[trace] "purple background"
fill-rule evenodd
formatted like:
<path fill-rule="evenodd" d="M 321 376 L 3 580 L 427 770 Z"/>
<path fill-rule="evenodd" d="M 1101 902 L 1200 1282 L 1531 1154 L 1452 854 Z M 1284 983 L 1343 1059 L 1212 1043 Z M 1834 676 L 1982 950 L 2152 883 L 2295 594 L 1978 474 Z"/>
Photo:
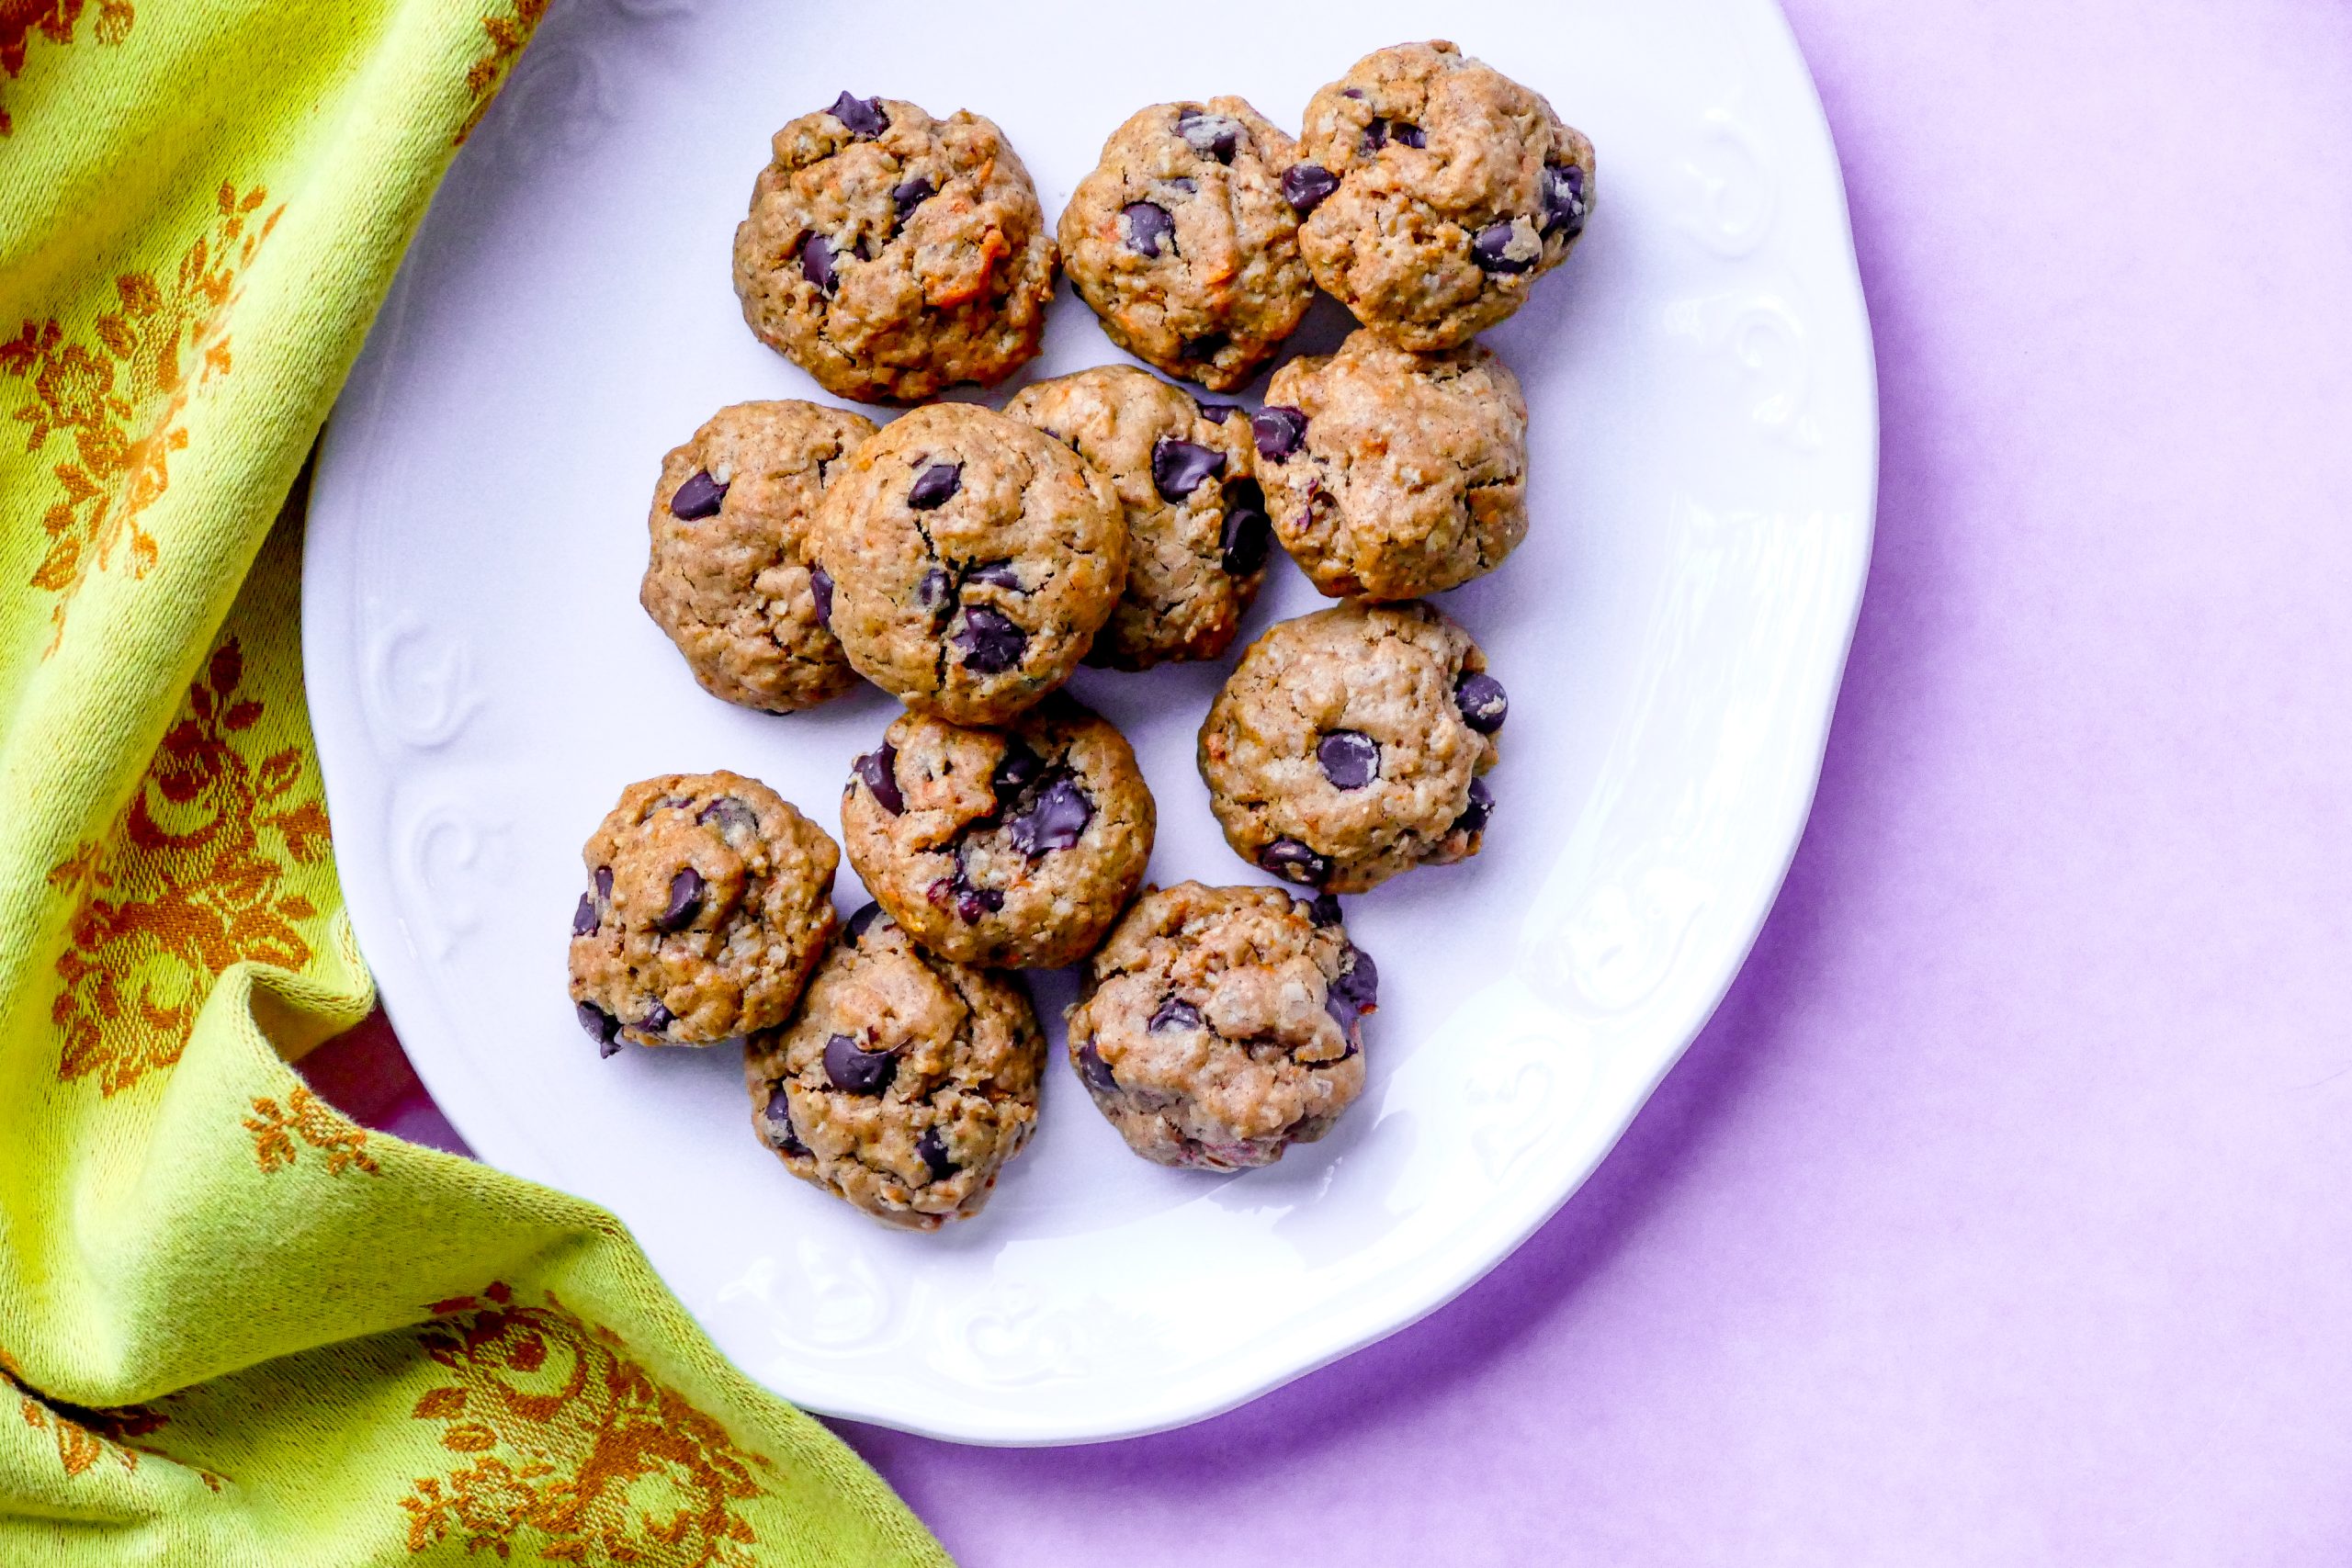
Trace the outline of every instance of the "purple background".
<path fill-rule="evenodd" d="M 843 1426 L 968 1568 L 1041 1563 L 1353 1562 L 2343 1564 L 2352 1545 L 2352 6 L 2336 0 L 1788 0 L 1844 157 L 1878 351 L 1884 432 L 1878 548 L 1816 809 L 1782 898 L 1722 1010 L 1594 1179 L 1520 1253 L 1436 1317 L 1230 1416 L 1165 1436 L 1075 1450 L 985 1450 Z M 307 1065 L 325 1092 L 380 1126 L 453 1143 L 379 1021 Z"/>

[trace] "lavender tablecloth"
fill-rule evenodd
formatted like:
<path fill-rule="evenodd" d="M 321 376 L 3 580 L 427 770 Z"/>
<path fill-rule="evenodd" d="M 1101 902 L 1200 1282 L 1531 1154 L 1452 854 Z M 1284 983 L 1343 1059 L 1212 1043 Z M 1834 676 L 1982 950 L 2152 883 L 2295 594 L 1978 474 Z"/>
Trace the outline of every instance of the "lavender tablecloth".
<path fill-rule="evenodd" d="M 1593 1181 L 1509 1263 L 1433 1319 L 1234 1414 L 1175 1434 L 1091 1449 L 1001 1452 L 844 1428 L 970 1567 L 1051 1563 L 1953 1564 L 2340 1564 L 2352 1560 L 2352 8 L 2338 0 L 1788 0 L 1844 155 L 1878 348 L 1885 423 L 1879 546 L 1816 812 L 1779 907 L 1723 1010 Z M 410 1135 L 451 1140 L 380 1025 L 327 1049 L 310 1070 L 359 1115 Z"/>

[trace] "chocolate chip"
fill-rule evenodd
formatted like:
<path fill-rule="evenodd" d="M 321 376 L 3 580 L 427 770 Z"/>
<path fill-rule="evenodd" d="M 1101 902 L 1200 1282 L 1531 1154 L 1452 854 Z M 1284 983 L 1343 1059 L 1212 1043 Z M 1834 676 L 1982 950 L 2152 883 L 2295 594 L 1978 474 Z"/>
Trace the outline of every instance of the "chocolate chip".
<path fill-rule="evenodd" d="M 894 1077 L 898 1064 L 896 1056 L 889 1051 L 867 1051 L 847 1034 L 834 1033 L 829 1038 L 822 1055 L 828 1077 L 836 1088 L 850 1093 L 865 1096 L 881 1095 Z"/>
<path fill-rule="evenodd" d="M 1181 502 L 1203 483 L 1222 477 L 1226 467 L 1226 456 L 1208 447 L 1190 442 L 1162 436 L 1153 446 L 1150 461 L 1153 482 L 1159 494 L 1170 502 Z"/>
<path fill-rule="evenodd" d="M 878 96 L 860 99 L 844 90 L 827 111 L 857 138 L 871 139 L 878 136 L 890 123 Z"/>
<path fill-rule="evenodd" d="M 1058 773 L 1039 791 L 1036 800 L 1026 812 L 1009 822 L 1006 835 L 1012 847 L 1034 860 L 1049 852 L 1072 848 L 1078 843 L 1094 814 L 1094 806 L 1070 773 Z"/>
<path fill-rule="evenodd" d="M 968 924 L 977 923 L 989 914 L 1001 911 L 1006 897 L 1001 890 L 975 886 L 964 881 L 962 869 L 959 865 L 956 880 L 952 886 L 954 908 L 959 919 Z"/>
<path fill-rule="evenodd" d="M 811 567 L 809 573 L 811 592 L 820 624 L 829 629 L 832 609 L 834 581 L 822 567 Z"/>
<path fill-rule="evenodd" d="M 1302 163 L 1285 170 L 1281 180 L 1282 196 L 1302 215 L 1311 212 L 1339 187 L 1340 178 L 1326 168 L 1310 163 Z"/>
<path fill-rule="evenodd" d="M 1467 725 L 1480 734 L 1492 734 L 1501 727 L 1507 716 L 1509 705 L 1506 693 L 1499 682 L 1485 672 L 1465 673 L 1457 681 L 1454 690 L 1456 705 Z"/>
<path fill-rule="evenodd" d="M 1339 925 L 1342 919 L 1342 911 L 1337 896 L 1324 892 L 1306 903 L 1307 914 L 1310 923 L 1318 928 L 1327 928 Z"/>
<path fill-rule="evenodd" d="M 1180 114 L 1177 123 L 1178 131 L 1188 146 L 1198 155 L 1214 158 L 1221 164 L 1230 164 L 1238 147 L 1243 130 L 1240 121 L 1227 116 L 1203 113 L 1197 110 Z"/>
<path fill-rule="evenodd" d="M 1220 536 L 1222 568 L 1233 577 L 1248 577 L 1263 567 L 1271 552 L 1272 530 L 1262 490 L 1256 480 L 1245 478 L 1230 481 L 1225 486 L 1226 516 Z"/>
<path fill-rule="evenodd" d="M 935 609 L 948 601 L 954 580 L 943 570 L 934 568 L 927 570 L 917 585 L 916 595 L 919 604 L 927 609 Z"/>
<path fill-rule="evenodd" d="M 1479 231 L 1472 242 L 1473 259 L 1480 268 L 1490 273 L 1511 275 L 1525 273 L 1532 268 L 1540 257 L 1540 246 L 1532 251 L 1518 244 L 1518 226 L 1513 220 L 1498 220 Z"/>
<path fill-rule="evenodd" d="M 776 1147 L 788 1154 L 806 1156 L 809 1151 L 798 1135 L 791 1121 L 787 1091 L 779 1084 L 773 1089 L 764 1110 L 764 1117 L 769 1125 L 770 1135 Z"/>
<path fill-rule="evenodd" d="M 1292 882 L 1318 887 L 1329 879 L 1332 867 L 1329 860 L 1297 840 L 1286 837 L 1274 840 L 1259 852 L 1258 861 L 1263 869 Z"/>
<path fill-rule="evenodd" d="M 1201 1029 L 1204 1027 L 1204 1018 L 1197 1007 L 1171 995 L 1164 1000 L 1147 1025 L 1149 1032 L 1159 1032 L 1172 1029 Z"/>
<path fill-rule="evenodd" d="M 1231 340 L 1227 334 L 1213 333 L 1185 339 L 1182 346 L 1182 356 L 1189 361 L 1199 363 L 1210 363 L 1229 345 Z"/>
<path fill-rule="evenodd" d="M 583 1000 L 575 1000 L 576 1015 L 582 1029 L 605 1049 L 601 1054 L 606 1057 L 617 1052 L 616 1038 L 621 1026 L 616 1016 L 594 1003 Z"/>
<path fill-rule="evenodd" d="M 919 176 L 895 186 L 891 193 L 894 213 L 901 224 L 920 204 L 937 194 L 935 186 L 926 178 Z"/>
<path fill-rule="evenodd" d="M 915 510 L 933 510 L 943 504 L 960 490 L 960 463 L 933 463 L 922 469 L 916 477 L 909 491 L 908 504 Z"/>
<path fill-rule="evenodd" d="M 1369 953 L 1351 943 L 1346 948 L 1341 974 L 1329 983 L 1329 993 L 1331 998 L 1347 1006 L 1352 1014 L 1360 1014 L 1374 1010 L 1377 1007 L 1379 976 L 1377 967 Z"/>
<path fill-rule="evenodd" d="M 574 937 L 591 935 L 599 928 L 600 919 L 594 897 L 592 894 L 583 893 L 576 908 L 571 929 Z"/>
<path fill-rule="evenodd" d="M 1317 761 L 1325 776 L 1336 788 L 1349 792 L 1366 786 L 1377 774 L 1381 753 L 1379 744 L 1372 737 L 1352 729 L 1327 732 L 1317 747 Z"/>
<path fill-rule="evenodd" d="M 1197 184 L 1193 178 L 1181 176 L 1169 179 L 1164 182 L 1166 188 L 1189 196 L 1197 194 Z"/>
<path fill-rule="evenodd" d="M 937 1126 L 925 1129 L 917 1141 L 916 1152 L 929 1168 L 932 1181 L 944 1181 L 955 1175 L 960 1168 L 950 1156 Z"/>
<path fill-rule="evenodd" d="M 965 573 L 966 581 L 1019 592 L 1026 591 L 1015 564 L 1009 558 L 982 563 L 971 567 Z"/>
<path fill-rule="evenodd" d="M 656 928 L 666 932 L 673 932 L 692 923 L 702 906 L 706 890 L 705 879 L 691 866 L 679 871 L 672 881 L 668 906 L 662 915 L 654 921 Z"/>
<path fill-rule="evenodd" d="M 891 816 L 902 815 L 904 808 L 904 800 L 895 776 L 896 750 L 894 745 L 887 741 L 876 751 L 859 756 L 854 765 L 856 777 L 865 783 L 877 804 Z"/>
<path fill-rule="evenodd" d="M 844 940 L 851 944 L 856 943 L 883 912 L 877 901 L 870 901 L 851 915 L 844 927 Z"/>
<path fill-rule="evenodd" d="M 1092 1043 L 1081 1047 L 1076 1054 L 1078 1066 L 1083 1079 L 1095 1091 L 1104 1094 L 1116 1093 L 1118 1086 L 1112 1070 Z"/>
<path fill-rule="evenodd" d="M 950 637 L 961 653 L 964 666 L 980 674 L 998 673 L 1016 666 L 1024 651 L 1028 635 L 1004 615 L 986 606 L 966 606 L 962 626 Z"/>
<path fill-rule="evenodd" d="M 1349 87 L 1342 89 L 1341 96 L 1351 99 L 1360 101 L 1363 99 L 1365 95 L 1361 88 Z"/>
<path fill-rule="evenodd" d="M 1008 738 L 1005 753 L 992 773 L 992 790 L 1000 807 L 1009 806 L 1024 788 L 1041 776 L 1045 770 L 1044 761 L 1020 739 Z"/>
<path fill-rule="evenodd" d="M 1299 409 L 1280 405 L 1269 405 L 1251 416 L 1251 427 L 1255 446 L 1261 456 L 1274 461 L 1285 459 L 1298 450 L 1303 442 L 1308 424 L 1307 415 Z"/>
<path fill-rule="evenodd" d="M 658 1034 L 665 1031 L 676 1020 L 671 1010 L 662 1003 L 657 1000 L 635 1027 L 642 1032 Z"/>
<path fill-rule="evenodd" d="M 1199 413 L 1204 417 L 1221 425 L 1233 413 L 1238 411 L 1239 405 L 1208 404 L 1197 404 Z"/>
<path fill-rule="evenodd" d="M 834 264 L 837 253 L 831 242 L 821 235 L 811 233 L 800 248 L 800 263 L 805 276 L 827 298 L 832 297 L 838 288 Z"/>
<path fill-rule="evenodd" d="M 1543 231 L 1546 236 L 1561 232 L 1572 239 L 1581 231 L 1588 211 L 1583 197 L 1585 175 L 1581 165 L 1546 165 L 1541 175 L 1541 199 L 1544 215 Z"/>
<path fill-rule="evenodd" d="M 1147 257 L 1155 258 L 1160 255 L 1164 244 L 1172 252 L 1173 221 L 1167 210 L 1150 202 L 1134 202 L 1123 208 L 1121 213 L 1125 242 L 1131 250 Z"/>
<path fill-rule="evenodd" d="M 614 884 L 614 874 L 611 866 L 599 866 L 594 871 L 593 880 L 598 898 L 602 901 L 609 902 Z"/>
<path fill-rule="evenodd" d="M 700 470 L 691 476 L 679 486 L 671 498 L 670 508 L 674 515 L 682 520 L 700 520 L 718 513 L 729 485 L 716 481 L 707 470 Z"/>
<path fill-rule="evenodd" d="M 722 835 L 735 831 L 753 832 L 757 826 L 756 815 L 750 805 L 738 797 L 723 795 L 713 798 L 697 815 L 696 821 L 700 825 L 716 827 Z"/>
<path fill-rule="evenodd" d="M 1389 138 L 1400 145 L 1418 150 L 1425 148 L 1425 136 L 1421 128 L 1412 123 L 1399 121 L 1390 125 L 1388 132 Z"/>
<path fill-rule="evenodd" d="M 1491 791 L 1483 779 L 1474 779 L 1469 786 L 1467 807 L 1453 825 L 1453 829 L 1474 834 L 1483 832 L 1490 819 L 1495 801 Z"/>
<path fill-rule="evenodd" d="M 1370 121 L 1361 140 L 1360 152 L 1362 155 L 1368 157 L 1377 153 L 1387 142 L 1389 130 L 1389 121 L 1384 118 L 1374 117 Z"/>

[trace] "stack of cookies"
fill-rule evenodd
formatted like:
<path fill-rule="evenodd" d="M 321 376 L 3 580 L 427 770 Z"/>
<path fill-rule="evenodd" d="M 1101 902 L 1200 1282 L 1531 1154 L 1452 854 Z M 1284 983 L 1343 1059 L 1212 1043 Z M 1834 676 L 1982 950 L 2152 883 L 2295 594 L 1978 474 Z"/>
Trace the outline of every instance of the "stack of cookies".
<path fill-rule="evenodd" d="M 931 402 L 888 423 L 800 400 L 726 407 L 662 461 L 640 600 L 712 695 L 779 714 L 808 709 L 869 681 L 907 710 L 849 771 L 841 840 L 873 901 L 842 924 L 832 912 L 835 840 L 757 781 L 727 773 L 635 784 L 590 840 L 570 952 L 581 1022 L 608 1055 L 627 1044 L 741 1047 L 757 1133 L 794 1173 L 886 1220 L 923 1229 L 976 1212 L 1035 1126 L 1046 1044 L 1017 970 L 1089 964 L 1068 1029 L 1073 1072 L 1136 1153 L 1164 1164 L 1227 1170 L 1265 1164 L 1328 1130 L 1364 1086 L 1362 1019 L 1377 1002 L 1377 970 L 1346 935 L 1338 897 L 1480 850 L 1507 697 L 1468 632 L 1419 598 L 1493 570 L 1525 536 L 1526 407 L 1512 372 L 1473 334 L 1510 316 L 1580 235 L 1594 192 L 1593 149 L 1534 93 L 1442 41 L 1378 51 L 1314 96 L 1296 141 L 1238 97 L 1151 106 L 1119 126 L 1050 233 L 1025 168 L 991 121 L 849 94 L 778 131 L 733 250 L 746 323 L 837 396 L 913 403 L 956 384 L 995 385 L 1036 355 L 1058 266 L 1119 346 L 1161 371 L 1222 393 L 1251 380 L 1297 327 L 1319 287 L 1362 323 L 1334 354 L 1281 364 L 1258 411 L 1197 399 L 1133 366 L 1108 366 L 1025 386 L 1002 407 Z M 1081 661 L 1129 672 L 1227 654 L 1279 543 L 1335 607 L 1274 626 L 1245 650 L 1202 724 L 1197 759 L 1214 812 L 1237 853 L 1305 893 L 1261 886 L 1143 887 L 1156 806 L 1125 739 L 1059 690 Z"/>

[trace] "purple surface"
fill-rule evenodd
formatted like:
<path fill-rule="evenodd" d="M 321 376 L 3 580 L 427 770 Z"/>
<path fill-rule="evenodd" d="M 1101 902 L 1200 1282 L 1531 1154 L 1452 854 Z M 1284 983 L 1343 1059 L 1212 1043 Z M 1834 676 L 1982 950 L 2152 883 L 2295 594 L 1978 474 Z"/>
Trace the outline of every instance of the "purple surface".
<path fill-rule="evenodd" d="M 1878 551 L 1817 808 L 1783 897 L 1722 1011 L 1591 1183 L 1512 1260 L 1431 1320 L 1230 1416 L 1174 1434 L 1079 1450 L 992 1451 L 844 1427 L 969 1568 L 1048 1563 L 1473 1563 L 2343 1564 L 2352 1541 L 2352 9 L 2333 0 L 1788 2 L 1844 153 L 1878 345 L 1885 433 Z"/>

